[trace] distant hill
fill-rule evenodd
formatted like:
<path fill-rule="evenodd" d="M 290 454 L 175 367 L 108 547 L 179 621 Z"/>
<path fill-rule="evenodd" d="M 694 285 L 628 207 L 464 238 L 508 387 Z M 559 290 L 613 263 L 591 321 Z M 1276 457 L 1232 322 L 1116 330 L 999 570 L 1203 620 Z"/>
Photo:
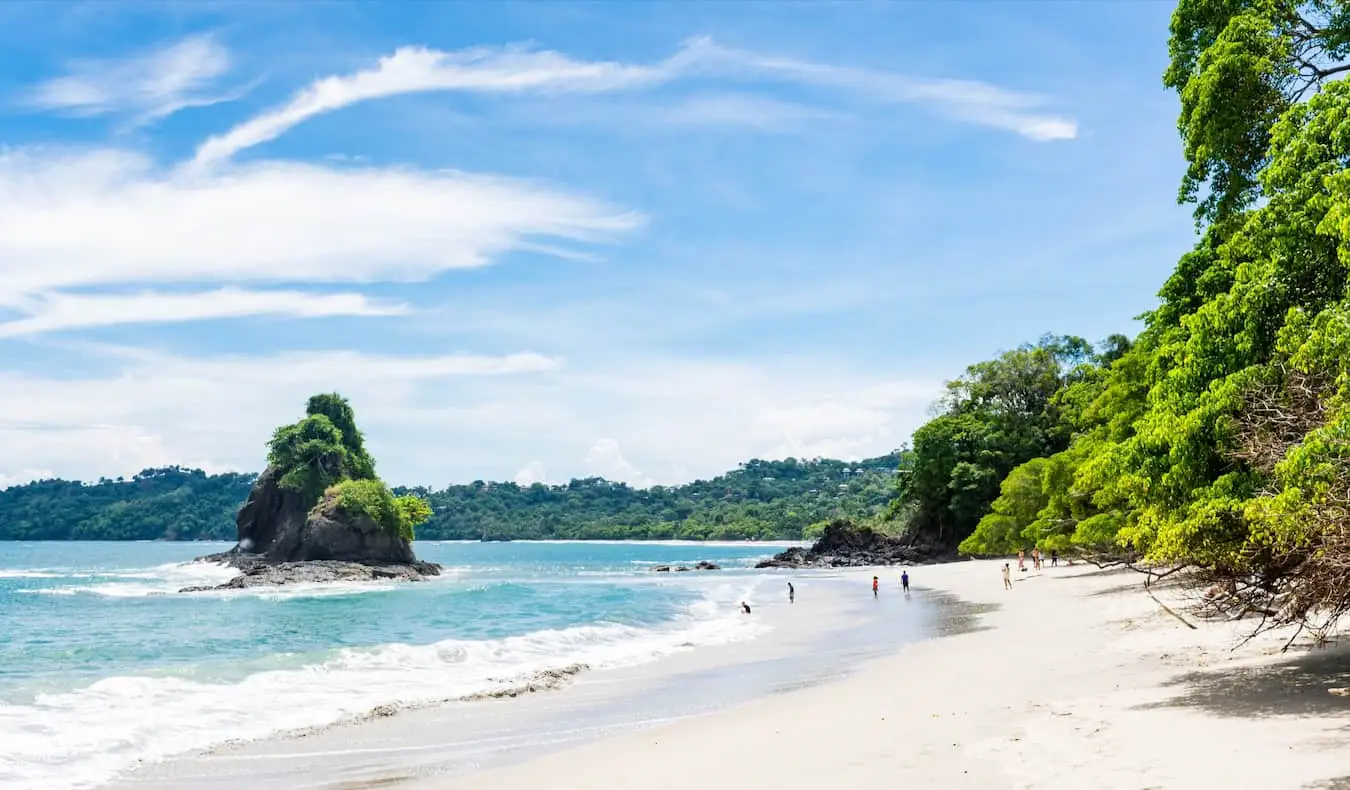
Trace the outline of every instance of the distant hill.
<path fill-rule="evenodd" d="M 476 482 L 440 490 L 399 488 L 396 493 L 417 492 L 430 500 L 435 514 L 417 530 L 419 539 L 798 539 L 814 524 L 839 516 L 862 518 L 881 513 L 893 497 L 899 453 L 861 461 L 814 460 L 750 461 L 723 475 L 678 486 L 639 489 L 600 478 L 586 478 L 555 486 Z M 0 491 L 0 540 L 234 540 L 234 515 L 256 476 L 241 474 L 208 475 L 199 470 L 172 467 L 146 470 L 132 478 L 85 483 L 60 480 L 40 481 Z"/>
<path fill-rule="evenodd" d="M 44 480 L 0 490 L 0 540 L 233 540 L 235 536 L 234 515 L 247 496 L 255 476 L 242 474 L 208 475 L 201 470 L 170 467 L 143 471 L 130 479 L 103 479 L 93 484 L 61 480 Z"/>

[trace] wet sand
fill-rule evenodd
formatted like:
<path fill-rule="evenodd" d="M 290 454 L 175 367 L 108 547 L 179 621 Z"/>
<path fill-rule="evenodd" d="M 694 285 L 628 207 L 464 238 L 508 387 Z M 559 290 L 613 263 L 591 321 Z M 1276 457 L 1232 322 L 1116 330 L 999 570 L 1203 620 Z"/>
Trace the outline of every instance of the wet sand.
<path fill-rule="evenodd" d="M 727 790 L 885 787 L 1139 790 L 1146 788 L 1305 789 L 1346 787 L 1350 777 L 1350 699 L 1329 694 L 1326 688 L 1350 685 L 1350 655 L 1344 648 L 1285 654 L 1278 652 L 1289 633 L 1274 633 L 1232 649 L 1251 622 L 1184 626 L 1143 592 L 1138 574 L 1079 566 L 1017 575 L 1013 591 L 1003 591 L 997 562 L 972 562 L 914 571 L 920 591 L 945 590 L 975 605 L 997 606 L 979 619 L 984 627 L 908 645 L 837 682 L 751 701 L 724 712 L 612 738 L 456 779 L 408 782 L 407 787 L 446 790 L 493 790 L 540 786 L 557 790 L 619 788 Z M 1169 605 L 1182 612 L 1186 601 L 1174 590 Z"/>
<path fill-rule="evenodd" d="M 903 596 L 896 580 L 878 600 L 871 597 L 869 577 L 831 572 L 772 572 L 757 589 L 750 616 L 770 629 L 754 640 L 692 650 L 641 666 L 582 672 L 558 690 L 526 694 L 514 698 L 459 701 L 270 740 L 225 747 L 143 768 L 108 786 L 117 790 L 166 790 L 189 787 L 199 790 L 296 790 L 430 785 L 486 769 L 519 763 L 553 751 L 714 714 L 754 700 L 838 681 L 870 660 L 890 654 L 909 642 L 974 626 L 974 619 L 951 596 L 934 591 Z M 796 604 L 787 601 L 786 582 L 790 577 L 798 589 Z"/>
<path fill-rule="evenodd" d="M 1016 574 L 1013 591 L 1003 591 L 997 562 L 970 562 L 913 570 L 914 595 L 906 600 L 884 569 L 881 599 L 870 599 L 870 570 L 797 579 L 798 603 L 757 600 L 754 613 L 775 625 L 773 633 L 756 641 L 694 651 L 641 667 L 586 674 L 564 691 L 434 708 L 294 738 L 227 749 L 134 773 L 120 788 L 397 788 L 401 790 L 620 789 L 639 786 L 652 790 L 854 787 L 1118 789 L 1195 788 L 1333 790 L 1350 786 L 1350 699 L 1329 694 L 1327 687 L 1350 686 L 1350 652 L 1340 647 L 1280 654 L 1287 632 L 1266 635 L 1233 649 L 1251 623 L 1204 623 L 1190 630 L 1143 593 L 1138 574 L 1079 566 Z M 1183 594 L 1164 590 L 1159 596 L 1177 611 L 1187 610 Z"/>

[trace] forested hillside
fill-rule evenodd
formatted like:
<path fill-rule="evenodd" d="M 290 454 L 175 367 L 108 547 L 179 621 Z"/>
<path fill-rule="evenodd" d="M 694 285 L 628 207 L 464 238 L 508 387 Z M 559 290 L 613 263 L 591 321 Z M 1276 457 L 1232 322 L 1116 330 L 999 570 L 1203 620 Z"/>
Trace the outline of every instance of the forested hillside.
<path fill-rule="evenodd" d="M 1197 242 L 1179 261 L 1131 346 L 1102 349 L 1084 368 L 1051 341 L 975 367 L 951 389 L 940 416 L 915 434 L 915 477 L 905 483 L 897 510 L 912 530 L 959 541 L 968 554 L 1000 553 L 1034 545 L 1143 559 L 1156 565 L 1192 567 L 1240 608 L 1274 612 L 1272 620 L 1327 624 L 1350 609 L 1350 205 L 1350 84 L 1337 78 L 1350 70 L 1350 13 L 1343 2 L 1181 0 L 1173 16 L 1166 84 L 1180 95 L 1180 133 L 1187 166 L 1178 195 L 1196 206 Z M 1059 364 L 1036 366 L 1021 356 L 1056 357 Z"/>
<path fill-rule="evenodd" d="M 475 482 L 438 491 L 414 490 L 432 502 L 433 518 L 419 528 L 419 537 L 430 539 L 538 538 L 691 539 L 798 539 L 810 525 L 838 516 L 869 517 L 881 513 L 893 497 L 899 453 L 853 463 L 834 460 L 751 461 L 724 475 L 679 486 L 639 489 L 598 478 L 581 479 L 559 486 Z"/>
<path fill-rule="evenodd" d="M 679 486 L 640 489 L 594 477 L 557 486 L 477 482 L 434 491 L 427 489 L 395 489 L 396 494 L 417 493 L 432 503 L 433 517 L 417 529 L 420 539 L 581 538 L 645 539 L 666 538 L 706 539 L 801 538 L 809 526 L 837 516 L 870 517 L 882 512 L 893 496 L 899 453 L 853 463 L 831 460 L 751 461 L 720 477 Z M 0 491 L 0 539 L 15 540 L 203 540 L 234 540 L 234 514 L 245 499 L 254 477 L 240 474 L 207 475 L 200 471 L 172 467 L 145 471 L 129 480 L 103 480 L 90 484 L 58 480 L 41 481 Z"/>
<path fill-rule="evenodd" d="M 208 475 L 199 470 L 170 467 L 143 471 L 131 479 L 102 480 L 91 484 L 60 480 L 40 481 L 0 491 L 0 539 L 13 540 L 234 540 L 235 534 L 233 516 L 246 497 L 255 477 L 241 474 Z"/>

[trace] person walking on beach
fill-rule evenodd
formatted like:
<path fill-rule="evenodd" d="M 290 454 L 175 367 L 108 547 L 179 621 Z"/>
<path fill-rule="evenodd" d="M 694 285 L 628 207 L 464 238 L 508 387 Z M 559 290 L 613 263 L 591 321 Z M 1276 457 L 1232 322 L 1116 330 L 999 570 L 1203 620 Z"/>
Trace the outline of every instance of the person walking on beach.
<path fill-rule="evenodd" d="M 1033 548 L 1032 552 L 1033 566 L 1034 570 L 1039 572 L 1041 569 L 1041 556 L 1038 548 Z"/>
<path fill-rule="evenodd" d="M 904 593 L 908 594 L 910 590 L 909 577 L 907 570 L 902 570 L 901 580 L 902 586 Z"/>
<path fill-rule="evenodd" d="M 742 613 L 746 614 L 751 614 L 751 607 L 747 603 L 743 601 L 741 604 Z"/>
<path fill-rule="evenodd" d="M 1011 590 L 1012 588 L 1011 576 L 1009 563 L 1005 563 L 1002 569 L 1002 577 L 1005 590 Z"/>
<path fill-rule="evenodd" d="M 1051 555 L 1051 567 L 1057 567 L 1058 558 L 1058 554 L 1057 550 L 1052 550 Z"/>
<path fill-rule="evenodd" d="M 1019 548 L 1018 554 L 1019 568 L 1019 572 L 1025 572 L 1025 550 Z"/>
<path fill-rule="evenodd" d="M 879 597 L 879 578 L 876 576 L 874 576 L 872 582 L 872 589 L 874 594 L 874 598 Z"/>
<path fill-rule="evenodd" d="M 789 598 L 790 604 L 795 602 L 795 590 L 792 583 L 788 581 L 788 586 Z"/>

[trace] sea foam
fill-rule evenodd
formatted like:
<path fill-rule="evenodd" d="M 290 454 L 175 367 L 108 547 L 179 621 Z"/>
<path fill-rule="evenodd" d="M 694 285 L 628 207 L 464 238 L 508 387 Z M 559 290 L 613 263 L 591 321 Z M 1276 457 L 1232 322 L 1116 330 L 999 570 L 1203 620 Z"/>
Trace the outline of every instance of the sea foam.
<path fill-rule="evenodd" d="M 540 631 L 493 640 L 448 640 L 428 645 L 398 644 L 337 650 L 324 661 L 300 667 L 256 672 L 235 683 L 205 683 L 178 677 L 127 676 L 106 678 L 79 690 L 38 695 L 31 704 L 0 706 L 0 787 L 10 790 L 81 790 L 102 784 L 136 765 L 236 741 L 257 739 L 285 732 L 326 726 L 367 715 L 378 708 L 434 704 L 511 687 L 523 677 L 576 664 L 602 669 L 643 663 L 689 649 L 752 638 L 766 626 L 734 613 L 739 600 L 753 600 L 754 579 L 741 578 L 702 588 L 701 596 L 672 621 L 649 629 L 609 623 Z M 86 587 L 82 592 L 115 595 L 157 594 L 189 576 L 222 575 L 222 570 L 193 564 L 155 569 L 155 582 L 108 582 L 121 587 L 118 593 Z"/>

